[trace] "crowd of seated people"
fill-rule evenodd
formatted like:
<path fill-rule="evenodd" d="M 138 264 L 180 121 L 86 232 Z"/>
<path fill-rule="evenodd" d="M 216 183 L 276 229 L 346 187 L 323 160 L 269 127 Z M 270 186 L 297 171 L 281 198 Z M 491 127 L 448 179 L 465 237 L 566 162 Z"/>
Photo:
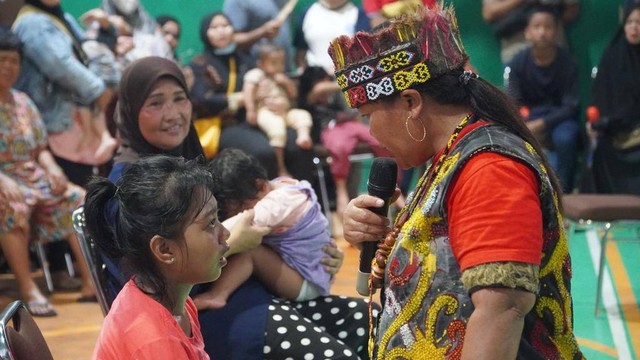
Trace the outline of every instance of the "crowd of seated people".
<path fill-rule="evenodd" d="M 314 183 L 313 143 L 323 143 L 333 158 L 331 170 L 336 186 L 336 211 L 342 213 L 350 199 L 345 182 L 350 170 L 349 156 L 358 142 L 366 142 L 377 156 L 385 154 L 360 118 L 344 104 L 326 49 L 331 38 L 370 29 L 398 11 L 390 1 L 316 0 L 293 14 L 281 0 L 225 0 L 220 11 L 213 11 L 200 19 L 199 34 L 203 51 L 190 59 L 180 59 L 177 51 L 183 28 L 177 17 L 169 14 L 153 18 L 140 0 L 103 0 L 101 6 L 74 19 L 57 0 L 26 0 L 14 19 L 0 31 L 0 139 L 11 145 L 0 149 L 0 246 L 16 278 L 20 297 L 34 316 L 51 316 L 57 314 L 47 296 L 36 286 L 29 272 L 29 241 L 51 242 L 50 260 L 55 271 L 64 269 L 64 252 L 70 250 L 77 260 L 80 255 L 69 224 L 72 210 L 81 204 L 90 178 L 98 172 L 115 183 L 127 166 L 144 157 L 161 154 L 192 159 L 203 155 L 208 161 L 225 149 L 238 148 L 256 158 L 270 180 L 282 174 Z M 518 1 L 482 0 L 483 15 L 503 43 L 502 61 L 512 69 L 509 87 L 518 102 L 529 109 L 523 120 L 556 153 L 557 167 L 564 193 L 573 191 L 578 168 L 581 126 L 576 66 L 567 48 L 562 24 L 575 20 L 579 9 L 577 0 L 552 1 L 551 6 L 540 6 L 542 1 L 521 1 L 528 5 L 506 7 Z M 358 331 L 367 328 L 366 318 L 347 324 L 338 320 L 366 312 L 367 304 L 360 299 L 323 296 L 314 309 L 307 301 L 290 302 L 274 294 L 253 276 L 228 297 L 225 307 L 200 311 L 199 315 L 205 349 L 211 356 L 235 358 L 266 356 L 265 341 L 273 354 L 304 359 L 304 349 L 284 349 L 279 344 L 277 324 L 265 321 L 277 315 L 311 318 L 332 304 L 341 311 L 314 323 L 331 342 L 324 347 L 365 358 L 367 336 Z M 598 139 L 594 159 L 595 192 L 638 192 L 638 143 L 622 135 L 637 134 L 639 120 L 633 75 L 639 65 L 640 9 L 630 0 L 620 30 L 603 55 L 591 100 L 602 115 L 597 123 L 588 124 L 587 132 Z M 250 72 L 260 65 L 260 48 L 274 50 L 281 62 L 274 82 L 296 87 L 287 97 L 288 107 L 304 109 L 306 118 L 278 129 L 278 142 L 270 136 L 273 125 L 261 120 L 259 107 L 269 101 L 264 73 Z M 267 231 L 251 224 L 253 212 L 248 209 L 230 231 L 231 254 L 246 252 L 256 247 Z M 83 262 L 75 262 L 82 279 L 78 283 L 82 302 L 95 297 Z M 339 270 L 343 255 L 335 247 L 327 246 L 325 262 L 331 275 Z M 112 300 L 128 280 L 116 261 Z M 222 327 L 234 328 L 228 337 L 215 337 Z M 144 70 L 133 76 L 129 69 L 136 64 Z M 302 321 L 285 324 L 290 330 L 300 326 Z M 330 19 L 341 26 L 320 27 Z M 251 340 L 242 346 L 241 333 Z M 254 102 L 242 92 L 256 94 Z M 431 7 L 434 1 L 416 1 Z M 192 295 L 204 291 L 195 285 Z M 345 331 L 351 335 L 345 339 L 338 335 Z M 254 306 L 250 317 L 243 312 Z M 518 42 L 517 51 L 507 45 Z M 284 92 L 273 85 L 273 92 Z"/>

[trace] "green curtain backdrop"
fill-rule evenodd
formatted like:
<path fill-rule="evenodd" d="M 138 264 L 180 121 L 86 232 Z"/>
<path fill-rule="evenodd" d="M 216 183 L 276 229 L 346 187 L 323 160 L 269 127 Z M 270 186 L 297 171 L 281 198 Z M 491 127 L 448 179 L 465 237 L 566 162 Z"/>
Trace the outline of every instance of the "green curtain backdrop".
<path fill-rule="evenodd" d="M 569 47 L 579 65 L 583 109 L 588 102 L 591 80 L 590 76 L 592 68 L 597 65 L 604 47 L 613 36 L 618 26 L 621 0 L 580 0 L 581 11 L 578 19 L 568 27 Z M 499 43 L 481 17 L 481 0 L 448 0 L 455 5 L 464 44 L 471 58 L 471 62 L 481 76 L 498 85 L 502 85 L 502 67 L 499 57 Z M 161 14 L 171 14 L 177 17 L 182 24 L 183 31 L 178 53 L 182 60 L 187 62 L 203 48 L 198 34 L 200 19 L 207 13 L 221 10 L 223 0 L 204 1 L 198 0 L 141 0 L 146 9 L 154 16 Z M 100 0 L 62 0 L 64 9 L 77 17 L 86 11 L 101 4 Z M 314 0 L 299 0 L 296 11 L 312 3 Z"/>

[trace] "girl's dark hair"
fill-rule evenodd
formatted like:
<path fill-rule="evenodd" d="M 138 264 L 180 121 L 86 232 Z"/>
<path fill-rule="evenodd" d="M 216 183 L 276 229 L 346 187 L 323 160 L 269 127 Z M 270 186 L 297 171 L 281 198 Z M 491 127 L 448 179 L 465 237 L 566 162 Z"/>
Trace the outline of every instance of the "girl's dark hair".
<path fill-rule="evenodd" d="M 428 81 L 414 88 L 424 94 L 428 95 L 440 104 L 449 105 L 465 105 L 471 107 L 478 118 L 502 125 L 509 129 L 529 143 L 540 157 L 549 175 L 551 183 L 555 191 L 560 195 L 562 188 L 540 144 L 526 126 L 520 115 L 516 104 L 511 97 L 498 88 L 481 78 L 477 77 L 470 78 L 466 85 L 459 80 L 465 69 L 460 67 Z"/>
<path fill-rule="evenodd" d="M 22 47 L 22 43 L 19 37 L 10 31 L 8 30 L 0 30 L 0 50 L 7 51 L 16 51 L 19 55 L 21 60 L 23 58 Z"/>
<path fill-rule="evenodd" d="M 187 161 L 182 158 L 159 155 L 143 158 L 129 165 L 116 185 L 105 178 L 95 178 L 89 183 L 84 208 L 87 232 L 95 241 L 100 250 L 111 259 L 119 259 L 126 276 L 135 275 L 152 287 L 155 295 L 164 300 L 168 300 L 166 283 L 155 265 L 148 243 L 154 235 L 159 235 L 172 241 L 183 242 L 185 228 L 193 222 L 212 195 L 213 180 L 206 168 L 195 160 Z"/>
<path fill-rule="evenodd" d="M 263 180 L 268 181 L 268 176 L 266 170 L 257 159 L 241 150 L 229 148 L 222 151 L 208 163 L 208 168 L 213 176 L 214 184 L 212 192 L 218 202 L 219 216 L 222 220 L 229 217 L 228 210 L 228 205 L 233 202 L 257 199 L 259 188 L 257 180 Z"/>

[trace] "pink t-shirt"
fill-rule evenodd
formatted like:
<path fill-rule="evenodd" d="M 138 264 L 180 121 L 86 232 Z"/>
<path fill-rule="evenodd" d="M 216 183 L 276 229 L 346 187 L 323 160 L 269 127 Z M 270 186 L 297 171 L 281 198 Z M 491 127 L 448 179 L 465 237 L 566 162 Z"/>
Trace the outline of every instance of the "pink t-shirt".
<path fill-rule="evenodd" d="M 197 360 L 210 359 L 204 349 L 204 344 L 197 315 L 197 310 L 192 300 L 188 298 L 185 307 L 185 312 L 190 320 L 192 336 L 186 335 L 172 315 L 166 308 L 139 289 L 132 279 L 125 285 L 116 298 L 102 326 L 93 355 L 93 359 L 147 359 L 151 360 L 162 359 L 182 359 Z"/>

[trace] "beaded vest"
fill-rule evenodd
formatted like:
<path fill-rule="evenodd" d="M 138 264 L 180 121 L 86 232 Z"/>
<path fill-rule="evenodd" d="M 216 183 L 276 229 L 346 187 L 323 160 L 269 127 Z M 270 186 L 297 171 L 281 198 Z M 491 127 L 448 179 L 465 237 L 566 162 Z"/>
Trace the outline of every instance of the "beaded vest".
<path fill-rule="evenodd" d="M 426 184 L 426 193 L 402 227 L 386 264 L 384 278 L 385 300 L 377 331 L 376 359 L 460 359 L 467 322 L 474 309 L 468 292 L 463 288 L 460 269 L 449 244 L 446 208 L 446 194 L 454 176 L 471 157 L 481 152 L 495 152 L 517 160 L 527 165 L 533 170 L 540 182 L 539 197 L 542 209 L 544 238 L 540 271 L 540 287 L 534 308 L 525 318 L 525 328 L 519 346 L 518 359 L 578 359 L 582 357 L 572 331 L 573 319 L 570 292 L 571 266 L 566 238 L 558 206 L 558 198 L 552 187 L 547 173 L 535 151 L 528 143 L 499 125 L 489 124 L 472 130 L 457 142 L 444 161 L 436 177 Z"/>

